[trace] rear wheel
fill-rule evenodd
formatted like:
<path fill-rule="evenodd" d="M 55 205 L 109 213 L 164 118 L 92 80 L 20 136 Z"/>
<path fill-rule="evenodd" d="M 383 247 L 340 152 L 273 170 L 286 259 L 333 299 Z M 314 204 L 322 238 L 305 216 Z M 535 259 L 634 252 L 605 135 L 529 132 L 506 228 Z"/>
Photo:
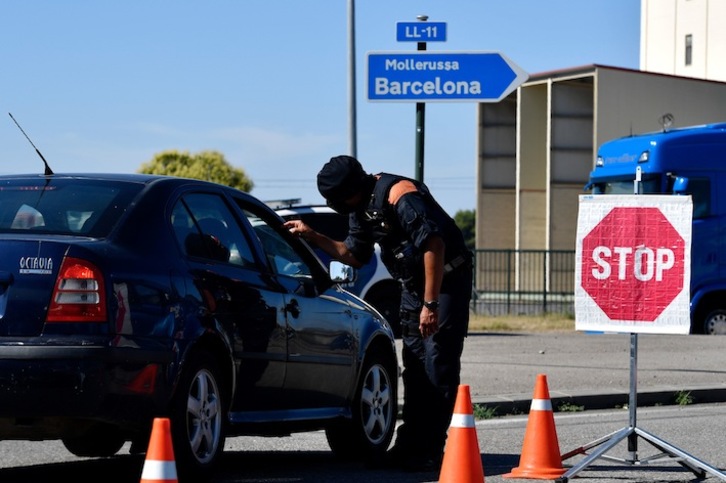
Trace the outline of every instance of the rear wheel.
<path fill-rule="evenodd" d="M 68 451 L 77 456 L 82 457 L 107 457 L 115 455 L 125 443 L 125 439 L 118 428 L 106 425 L 95 425 L 88 432 L 81 436 L 66 438 L 62 439 L 62 442 Z"/>
<path fill-rule="evenodd" d="M 361 375 L 352 408 L 352 419 L 338 421 L 325 429 L 329 445 L 337 456 L 348 459 L 353 458 L 368 460 L 381 457 L 388 448 L 394 433 L 397 414 L 397 380 L 396 363 L 390 356 L 386 356 L 380 351 L 374 351 L 367 357 Z"/>
<path fill-rule="evenodd" d="M 181 472 L 191 477 L 203 471 L 208 471 L 216 465 L 223 450 L 225 441 L 224 426 L 224 406 L 223 387 L 219 378 L 220 371 L 214 359 L 206 353 L 198 353 L 184 363 L 184 368 L 177 394 L 174 400 L 172 410 L 172 435 L 177 464 Z"/>

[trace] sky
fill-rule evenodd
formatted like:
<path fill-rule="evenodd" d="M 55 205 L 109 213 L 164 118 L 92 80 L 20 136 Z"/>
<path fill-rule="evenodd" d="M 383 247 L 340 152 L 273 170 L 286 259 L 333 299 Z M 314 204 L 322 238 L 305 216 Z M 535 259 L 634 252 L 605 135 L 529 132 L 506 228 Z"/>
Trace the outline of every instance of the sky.
<path fill-rule="evenodd" d="M 396 22 L 416 22 L 419 15 L 427 15 L 430 22 L 446 22 L 447 41 L 427 43 L 428 51 L 499 52 L 530 75 L 591 64 L 637 69 L 639 65 L 640 2 L 636 0 L 304 0 L 123 0 L 3 0 L 0 4 L 0 116 L 0 173 L 42 173 L 43 162 L 12 120 L 11 113 L 56 173 L 85 172 L 134 172 L 161 151 L 220 151 L 231 165 L 244 171 L 254 184 L 251 194 L 263 200 L 298 198 L 304 203 L 322 203 L 314 178 L 329 157 L 351 153 L 351 132 L 355 132 L 356 154 L 368 173 L 387 172 L 412 177 L 416 175 L 416 102 L 369 102 L 366 97 L 366 53 L 373 52 L 415 51 L 417 43 L 396 41 Z M 441 205 L 451 214 L 476 208 L 476 102 L 429 102 L 425 106 L 423 178 Z M 355 117 L 350 112 L 349 8 L 352 3 L 355 14 Z"/>

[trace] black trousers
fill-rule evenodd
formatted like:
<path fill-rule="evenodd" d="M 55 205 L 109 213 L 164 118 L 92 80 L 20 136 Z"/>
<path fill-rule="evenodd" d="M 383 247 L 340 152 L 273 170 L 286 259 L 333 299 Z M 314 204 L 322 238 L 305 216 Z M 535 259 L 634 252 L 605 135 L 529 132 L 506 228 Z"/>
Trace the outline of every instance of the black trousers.
<path fill-rule="evenodd" d="M 461 356 L 469 322 L 469 308 L 472 286 L 471 266 L 463 266 L 445 275 L 439 299 L 439 329 L 434 335 L 424 339 L 419 330 L 419 311 L 402 310 L 402 350 L 404 395 L 403 422 L 397 431 L 396 448 L 417 456 L 440 457 L 443 451 L 460 382 Z"/>

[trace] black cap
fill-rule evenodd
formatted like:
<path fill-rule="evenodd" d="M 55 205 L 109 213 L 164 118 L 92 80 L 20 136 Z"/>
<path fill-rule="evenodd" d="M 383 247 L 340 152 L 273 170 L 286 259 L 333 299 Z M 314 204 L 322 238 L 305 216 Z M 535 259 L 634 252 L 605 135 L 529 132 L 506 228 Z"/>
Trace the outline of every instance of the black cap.
<path fill-rule="evenodd" d="M 350 156 L 343 155 L 332 157 L 323 167 L 317 175 L 318 190 L 325 199 L 332 202 L 342 202 L 356 195 L 363 187 L 363 182 L 366 178 L 366 174 L 359 161 Z"/>

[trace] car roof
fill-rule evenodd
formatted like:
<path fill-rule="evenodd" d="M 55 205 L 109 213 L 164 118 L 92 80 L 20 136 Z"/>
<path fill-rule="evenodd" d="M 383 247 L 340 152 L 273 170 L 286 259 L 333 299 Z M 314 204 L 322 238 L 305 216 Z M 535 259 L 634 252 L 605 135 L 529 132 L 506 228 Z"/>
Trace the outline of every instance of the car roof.
<path fill-rule="evenodd" d="M 88 179 L 111 180 L 126 181 L 147 182 L 164 178 L 173 178 L 170 176 L 135 173 L 55 173 L 51 175 L 46 175 L 38 173 L 26 173 L 24 174 L 8 174 L 0 175 L 0 178 L 5 179 L 49 178 L 67 178 Z"/>
<path fill-rule="evenodd" d="M 309 214 L 313 213 L 332 214 L 330 213 L 338 214 L 333 209 L 326 205 L 301 205 L 289 206 L 277 208 L 273 207 L 277 213 L 284 217 L 299 214 Z M 265 203 L 270 207 L 269 202 Z"/>
<path fill-rule="evenodd" d="M 107 172 L 99 173 L 83 173 L 55 173 L 50 175 L 46 175 L 37 173 L 13 174 L 0 175 L 0 179 L 9 180 L 16 179 L 78 179 L 140 183 L 145 184 L 150 184 L 156 182 L 161 182 L 170 183 L 178 185 L 189 183 L 223 189 L 233 190 L 242 195 L 252 199 L 264 205 L 262 201 L 249 193 L 237 189 L 224 184 L 206 180 L 159 174 Z"/>

